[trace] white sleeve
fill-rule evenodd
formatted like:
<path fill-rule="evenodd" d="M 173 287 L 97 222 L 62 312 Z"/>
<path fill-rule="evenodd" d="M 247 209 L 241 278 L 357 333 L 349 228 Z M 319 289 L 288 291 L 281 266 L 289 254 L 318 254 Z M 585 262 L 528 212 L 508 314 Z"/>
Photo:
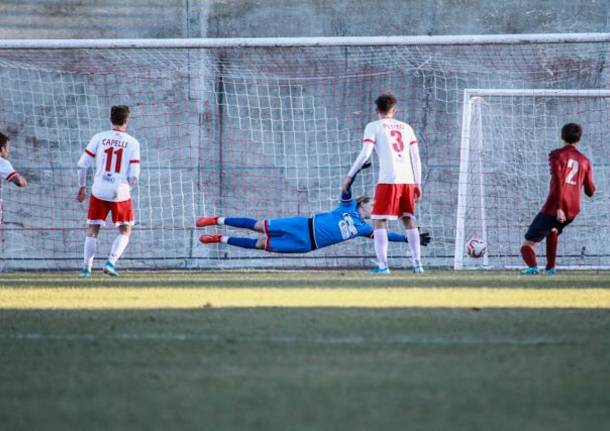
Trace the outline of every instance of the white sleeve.
<path fill-rule="evenodd" d="M 127 175 L 128 181 L 132 187 L 136 185 L 138 181 L 140 174 L 141 170 L 140 165 L 140 147 L 139 142 L 136 142 L 135 148 L 130 158 L 129 163 L 129 167 Z"/>
<path fill-rule="evenodd" d="M 8 181 L 10 181 L 16 174 L 16 172 L 13 167 L 11 163 L 7 160 L 3 158 L 0 158 L 0 176 Z"/>
<path fill-rule="evenodd" d="M 414 135 L 412 135 L 412 139 L 410 140 L 409 145 L 410 156 L 412 167 L 414 179 L 417 185 L 421 185 L 421 177 L 422 173 L 420 156 L 419 154 L 418 143 Z"/>
<path fill-rule="evenodd" d="M 366 127 L 365 128 L 363 136 L 363 143 L 374 144 L 372 145 L 376 144 L 376 130 L 375 123 L 368 123 Z"/>
<path fill-rule="evenodd" d="M 95 136 L 91 140 L 86 147 L 77 164 L 78 167 L 86 170 L 93 164 L 93 160 L 96 156 L 97 149 L 98 145 L 98 141 Z"/>
<path fill-rule="evenodd" d="M 354 162 L 347 176 L 353 177 L 359 170 L 366 161 L 371 157 L 374 147 L 374 146 L 367 142 L 365 142 L 362 149 L 360 153 Z"/>
<path fill-rule="evenodd" d="M 79 187 L 86 187 L 87 171 L 87 169 L 85 168 L 79 167 L 77 171 L 78 175 L 78 179 Z"/>

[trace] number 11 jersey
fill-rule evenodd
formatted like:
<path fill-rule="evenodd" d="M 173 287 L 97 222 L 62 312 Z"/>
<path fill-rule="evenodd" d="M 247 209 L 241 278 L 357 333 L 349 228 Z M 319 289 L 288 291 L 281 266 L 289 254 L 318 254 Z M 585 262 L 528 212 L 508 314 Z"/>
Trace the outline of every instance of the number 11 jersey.
<path fill-rule="evenodd" d="M 116 130 L 111 130 L 95 134 L 85 149 L 85 153 L 94 159 L 96 167 L 92 189 L 92 194 L 97 198 L 105 201 L 122 202 L 130 199 L 130 187 L 128 180 L 133 164 L 140 164 L 140 144 L 135 138 L 124 132 Z"/>

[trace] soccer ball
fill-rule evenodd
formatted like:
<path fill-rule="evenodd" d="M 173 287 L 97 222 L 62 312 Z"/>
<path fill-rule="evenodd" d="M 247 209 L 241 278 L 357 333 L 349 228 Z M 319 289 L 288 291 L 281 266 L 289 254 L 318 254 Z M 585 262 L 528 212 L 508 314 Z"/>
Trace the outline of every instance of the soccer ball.
<path fill-rule="evenodd" d="M 476 238 L 470 238 L 466 243 L 466 251 L 469 256 L 473 258 L 479 258 L 485 255 L 488 246 L 486 241 L 482 239 Z"/>

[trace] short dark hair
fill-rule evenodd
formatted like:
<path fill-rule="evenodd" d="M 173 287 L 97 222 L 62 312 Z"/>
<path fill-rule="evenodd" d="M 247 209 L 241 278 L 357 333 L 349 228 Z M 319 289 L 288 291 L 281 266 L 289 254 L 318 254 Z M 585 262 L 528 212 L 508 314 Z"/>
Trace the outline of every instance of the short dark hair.
<path fill-rule="evenodd" d="M 391 108 L 395 106 L 397 102 L 397 100 L 395 96 L 389 92 L 385 92 L 378 97 L 375 101 L 378 111 L 383 114 L 388 113 L 391 109 Z"/>
<path fill-rule="evenodd" d="M 129 106 L 125 105 L 116 105 L 111 107 L 110 118 L 111 124 L 119 126 L 125 124 L 130 114 Z"/>
<path fill-rule="evenodd" d="M 356 199 L 357 207 L 357 208 L 363 205 L 364 204 L 369 203 L 371 200 L 372 199 L 368 196 L 361 196 Z"/>
<path fill-rule="evenodd" d="M 582 128 L 579 124 L 573 123 L 568 123 L 563 126 L 561 132 L 561 136 L 562 140 L 569 144 L 573 144 L 579 142 L 581 138 L 582 134 Z"/>
<path fill-rule="evenodd" d="M 8 136 L 0 132 L 0 149 L 1 151 L 10 140 Z"/>

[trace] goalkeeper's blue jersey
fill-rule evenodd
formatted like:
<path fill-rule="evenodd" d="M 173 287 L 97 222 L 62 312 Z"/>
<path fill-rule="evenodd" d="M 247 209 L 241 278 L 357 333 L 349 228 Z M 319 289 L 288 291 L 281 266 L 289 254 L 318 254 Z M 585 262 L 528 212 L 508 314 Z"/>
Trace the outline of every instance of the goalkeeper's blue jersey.
<path fill-rule="evenodd" d="M 365 222 L 357 210 L 357 202 L 353 199 L 342 203 L 331 212 L 320 213 L 313 216 L 313 228 L 315 244 L 316 248 L 320 248 L 348 240 L 358 236 L 370 237 L 373 233 L 373 227 Z"/>

